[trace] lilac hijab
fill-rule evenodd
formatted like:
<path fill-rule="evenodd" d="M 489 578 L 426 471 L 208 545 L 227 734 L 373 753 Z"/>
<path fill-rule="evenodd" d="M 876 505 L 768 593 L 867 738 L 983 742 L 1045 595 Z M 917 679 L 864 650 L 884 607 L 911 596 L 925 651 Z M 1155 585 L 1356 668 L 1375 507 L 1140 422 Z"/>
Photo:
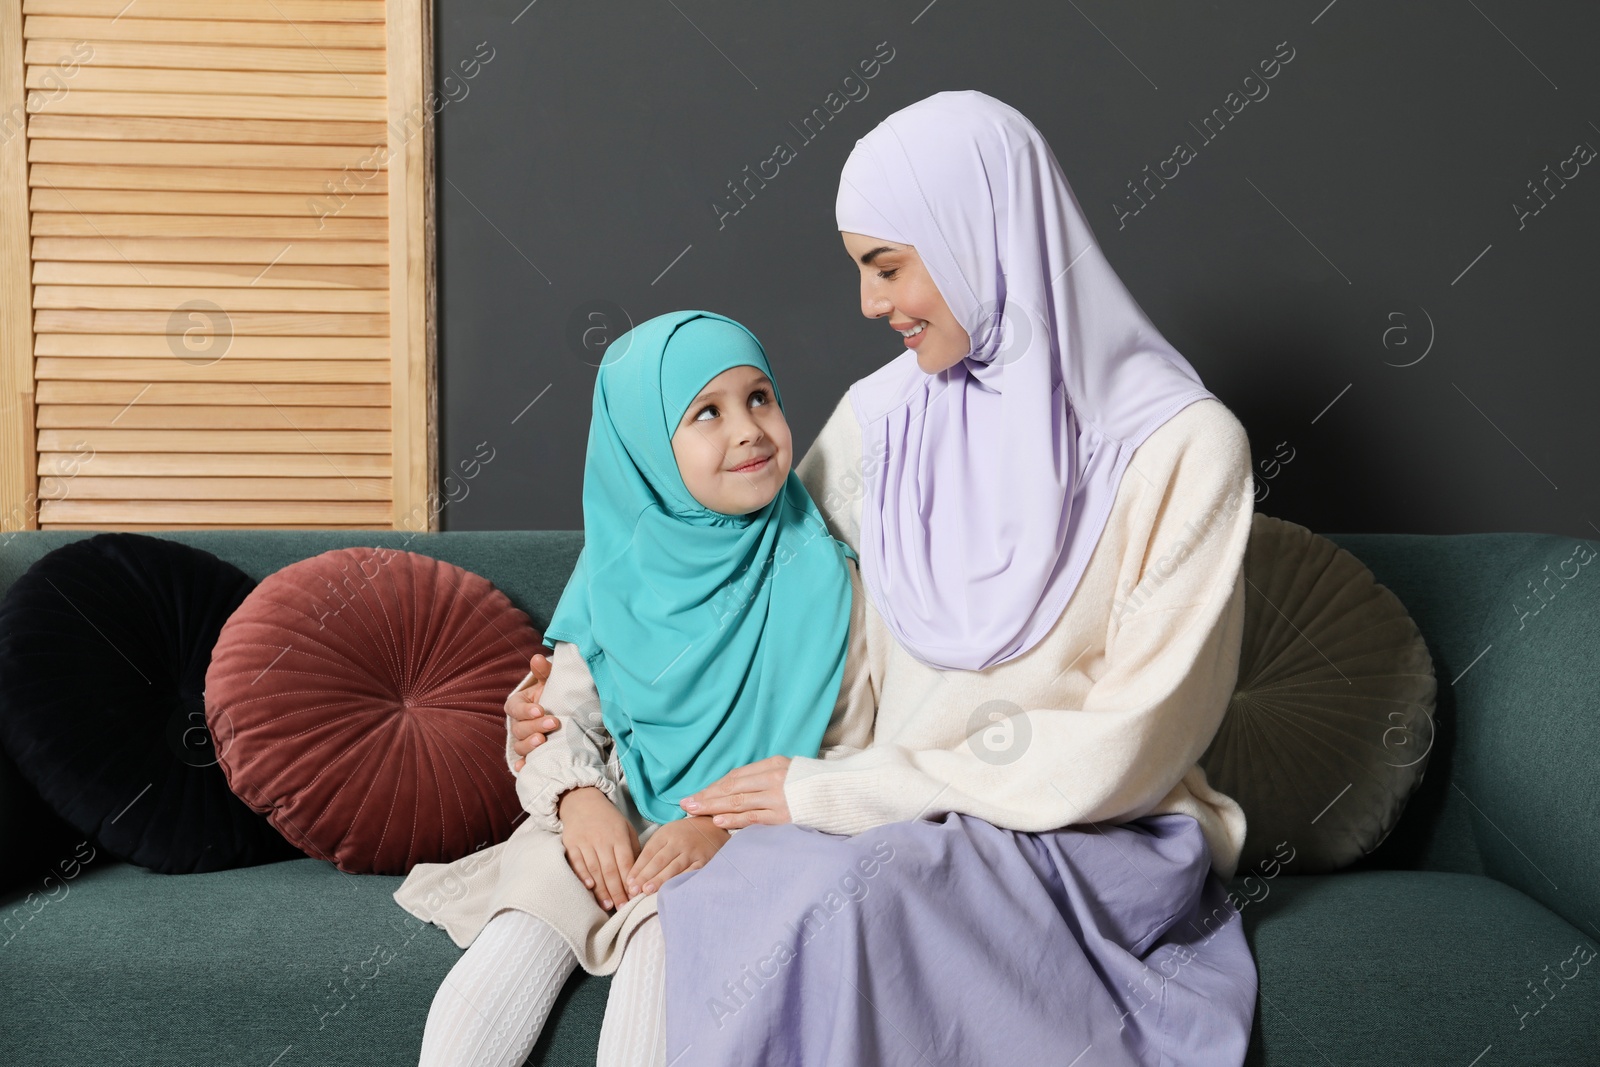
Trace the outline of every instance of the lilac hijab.
<path fill-rule="evenodd" d="M 1015 109 L 979 91 L 943 91 L 893 113 L 857 142 L 843 169 L 836 205 L 838 229 L 914 246 L 952 312 L 973 341 L 966 358 L 935 376 L 921 371 L 911 349 L 853 386 L 849 397 L 863 433 L 863 454 L 883 461 L 865 465 L 860 550 L 862 578 L 874 605 L 904 649 L 935 668 L 981 670 L 1021 655 L 1045 637 L 1063 611 L 1099 538 L 1132 453 L 1151 433 L 1188 404 L 1210 396 L 1193 368 L 1156 330 L 1107 262 L 1050 147 L 1030 121 Z"/>

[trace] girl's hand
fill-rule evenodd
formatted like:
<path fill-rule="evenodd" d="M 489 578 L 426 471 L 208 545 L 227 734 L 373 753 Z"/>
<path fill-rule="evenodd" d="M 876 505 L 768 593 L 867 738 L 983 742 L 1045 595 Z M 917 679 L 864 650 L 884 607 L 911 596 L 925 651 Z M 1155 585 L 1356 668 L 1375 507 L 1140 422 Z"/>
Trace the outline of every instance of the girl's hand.
<path fill-rule="evenodd" d="M 667 823 L 656 830 L 625 877 L 630 895 L 655 892 L 665 881 L 682 872 L 703 867 L 729 838 L 729 833 L 711 824 L 711 819 L 692 816 Z"/>
<path fill-rule="evenodd" d="M 558 803 L 558 815 L 562 822 L 562 841 L 569 864 L 603 909 L 610 910 L 631 898 L 624 885 L 623 873 L 632 867 L 639 847 L 637 834 L 627 819 L 599 788 L 586 786 L 573 789 L 563 794 Z"/>
<path fill-rule="evenodd" d="M 527 685 L 512 692 L 506 699 L 504 709 L 512 721 L 513 750 L 520 756 L 513 769 L 519 772 L 525 764 L 527 755 L 545 740 L 545 735 L 560 727 L 559 720 L 546 714 L 539 701 L 552 668 L 548 658 L 541 652 L 530 658 L 530 669 L 534 676 Z"/>
<path fill-rule="evenodd" d="M 791 760 L 786 756 L 773 756 L 735 769 L 706 788 L 681 800 L 679 805 L 693 815 L 710 815 L 717 826 L 730 831 L 756 823 L 780 824 L 792 822 L 783 787 Z"/>

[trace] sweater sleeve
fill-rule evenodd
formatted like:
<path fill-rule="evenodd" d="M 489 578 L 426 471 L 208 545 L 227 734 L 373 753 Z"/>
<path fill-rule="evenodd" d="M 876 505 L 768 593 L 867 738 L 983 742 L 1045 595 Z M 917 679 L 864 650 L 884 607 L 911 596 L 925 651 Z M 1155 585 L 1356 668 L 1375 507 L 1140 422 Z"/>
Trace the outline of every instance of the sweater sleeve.
<path fill-rule="evenodd" d="M 820 510 L 832 536 L 859 552 L 860 508 L 865 485 L 864 481 L 862 436 L 848 392 L 839 402 L 813 444 L 795 467 L 795 471 Z"/>
<path fill-rule="evenodd" d="M 574 644 L 557 642 L 541 703 L 547 713 L 560 720 L 560 727 L 546 735 L 546 741 L 530 753 L 516 783 L 518 796 L 532 823 L 558 834 L 562 827 L 556 810 L 560 796 L 571 789 L 587 786 L 599 787 L 613 802 L 621 777 L 610 736 L 603 727 L 598 694 L 588 667 Z"/>
<path fill-rule="evenodd" d="M 1125 821 L 1153 811 L 1200 758 L 1220 724 L 1237 677 L 1244 604 L 1243 560 L 1253 514 L 1248 438 L 1230 413 L 1224 432 L 1193 436 L 1171 454 L 1166 470 L 1148 469 L 1132 457 L 1145 486 L 1131 494 L 1131 507 L 1115 507 L 1102 535 L 1120 543 L 1116 589 L 1134 591 L 1112 613 L 1099 672 L 1079 707 L 1051 707 L 1047 698 L 1007 714 L 1013 750 L 998 759 L 987 734 L 1002 724 L 965 706 L 927 711 L 960 720 L 946 735 L 958 739 L 945 746 L 917 751 L 880 737 L 872 747 L 836 760 L 792 760 L 784 785 L 793 821 L 828 832 L 853 834 L 880 824 L 957 811 L 1005 828 L 1034 832 L 1076 824 Z"/>
<path fill-rule="evenodd" d="M 836 759 L 862 751 L 871 743 L 877 708 L 877 680 L 870 668 L 865 631 L 865 595 L 856 561 L 846 559 L 852 598 L 845 664 L 839 692 L 829 725 L 821 741 L 820 760 Z"/>

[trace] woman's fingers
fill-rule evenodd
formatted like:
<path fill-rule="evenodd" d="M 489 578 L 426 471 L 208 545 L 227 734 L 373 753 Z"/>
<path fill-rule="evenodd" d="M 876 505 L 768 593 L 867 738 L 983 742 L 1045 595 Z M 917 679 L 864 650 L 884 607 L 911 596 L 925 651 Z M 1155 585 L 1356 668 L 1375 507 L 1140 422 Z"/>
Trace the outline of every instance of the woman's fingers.
<path fill-rule="evenodd" d="M 712 822 L 723 830 L 734 830 L 758 823 L 776 823 L 776 819 L 772 817 L 772 812 L 767 809 L 755 809 L 748 811 L 741 811 L 728 814 L 721 814 L 714 817 Z"/>
<path fill-rule="evenodd" d="M 755 795 L 781 785 L 787 771 L 788 760 L 783 757 L 771 757 L 730 771 L 716 782 L 697 793 L 685 798 L 681 806 L 694 814 L 703 815 L 740 810 Z"/>
<path fill-rule="evenodd" d="M 774 806 L 776 791 L 770 788 L 738 792 L 725 795 L 708 797 L 692 810 L 695 815 L 712 816 L 748 814 L 770 809 Z"/>

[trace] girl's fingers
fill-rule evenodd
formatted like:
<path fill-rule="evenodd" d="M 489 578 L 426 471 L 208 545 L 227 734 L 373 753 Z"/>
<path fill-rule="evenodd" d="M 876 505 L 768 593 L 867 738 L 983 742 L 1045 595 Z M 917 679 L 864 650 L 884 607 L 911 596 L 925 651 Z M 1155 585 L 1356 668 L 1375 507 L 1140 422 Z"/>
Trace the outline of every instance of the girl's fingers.
<path fill-rule="evenodd" d="M 688 869 L 689 863 L 681 853 L 647 881 L 643 890 L 648 893 L 657 891 L 667 880 Z"/>
<path fill-rule="evenodd" d="M 580 848 L 575 847 L 568 850 L 569 863 L 586 888 L 594 890 L 594 883 L 593 868 Z"/>
<path fill-rule="evenodd" d="M 653 836 L 638 854 L 626 875 L 626 881 L 632 886 L 639 886 L 641 873 L 654 862 L 655 857 L 660 854 L 661 846 L 657 838 Z"/>
<path fill-rule="evenodd" d="M 604 872 L 598 856 L 592 846 L 584 845 L 583 850 L 584 859 L 589 876 L 588 883 L 597 905 L 604 909 L 609 908 L 609 895 L 604 880 Z"/>
<path fill-rule="evenodd" d="M 653 882 L 659 884 L 659 874 L 675 857 L 663 849 L 657 851 L 648 864 L 643 866 L 632 882 L 644 892 L 650 892 L 648 885 Z"/>
<path fill-rule="evenodd" d="M 614 848 L 622 893 L 621 900 L 627 900 L 637 895 L 637 891 L 627 883 L 625 872 L 632 868 L 634 860 L 633 854 L 625 844 L 619 843 Z"/>
<path fill-rule="evenodd" d="M 617 868 L 615 851 L 601 848 L 599 856 L 600 875 L 606 898 L 602 903 L 603 907 L 610 910 L 624 903 L 628 898 L 621 873 Z"/>

